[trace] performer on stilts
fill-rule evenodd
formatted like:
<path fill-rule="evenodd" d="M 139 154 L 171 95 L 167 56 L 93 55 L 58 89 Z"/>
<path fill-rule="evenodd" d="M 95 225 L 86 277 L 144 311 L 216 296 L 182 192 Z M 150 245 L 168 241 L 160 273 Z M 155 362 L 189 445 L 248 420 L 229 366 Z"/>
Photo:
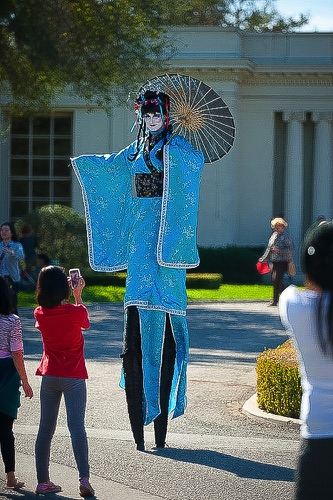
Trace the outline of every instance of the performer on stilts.
<path fill-rule="evenodd" d="M 204 161 L 203 153 L 196 150 L 183 136 L 173 134 L 170 122 L 170 100 L 168 95 L 157 91 L 147 90 L 136 96 L 135 107 L 138 132 L 137 140 L 118 153 L 102 155 L 84 155 L 72 159 L 73 166 L 82 188 L 87 222 L 90 264 L 94 270 L 111 272 L 127 269 L 126 288 L 124 301 L 125 321 L 123 354 L 123 371 L 121 384 L 125 389 L 130 423 L 137 449 L 144 452 L 144 426 L 154 421 L 155 441 L 156 447 L 161 448 L 165 446 L 169 414 L 174 418 L 183 414 L 186 406 L 186 375 L 189 347 L 189 338 L 186 317 L 187 296 L 186 291 L 186 269 L 198 266 L 199 260 L 196 242 L 196 235 L 200 180 Z"/>

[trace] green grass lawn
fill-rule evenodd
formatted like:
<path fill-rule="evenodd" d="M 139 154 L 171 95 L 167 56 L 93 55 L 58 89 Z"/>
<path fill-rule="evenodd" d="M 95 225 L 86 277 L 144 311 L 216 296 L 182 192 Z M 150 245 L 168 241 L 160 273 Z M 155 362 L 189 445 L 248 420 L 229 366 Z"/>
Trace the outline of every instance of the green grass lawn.
<path fill-rule="evenodd" d="M 232 300 L 236 301 L 249 300 L 270 300 L 272 297 L 272 285 L 233 285 L 223 284 L 220 288 L 215 290 L 205 289 L 187 289 L 188 301 L 227 301 Z M 87 286 L 83 292 L 83 299 L 86 304 L 100 302 L 123 302 L 125 287 L 107 286 Z M 20 291 L 18 298 L 18 303 L 19 307 L 32 307 L 36 306 L 35 296 L 34 292 Z"/>

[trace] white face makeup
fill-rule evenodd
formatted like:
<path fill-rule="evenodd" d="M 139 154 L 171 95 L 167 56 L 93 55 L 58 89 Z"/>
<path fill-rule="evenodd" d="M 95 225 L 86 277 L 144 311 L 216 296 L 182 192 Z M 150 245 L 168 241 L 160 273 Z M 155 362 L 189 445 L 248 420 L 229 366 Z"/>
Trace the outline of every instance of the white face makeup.
<path fill-rule="evenodd" d="M 147 128 L 150 130 L 148 131 L 156 132 L 163 128 L 164 128 L 163 116 L 159 113 L 147 113 L 143 115 L 143 119 L 145 120 Z"/>

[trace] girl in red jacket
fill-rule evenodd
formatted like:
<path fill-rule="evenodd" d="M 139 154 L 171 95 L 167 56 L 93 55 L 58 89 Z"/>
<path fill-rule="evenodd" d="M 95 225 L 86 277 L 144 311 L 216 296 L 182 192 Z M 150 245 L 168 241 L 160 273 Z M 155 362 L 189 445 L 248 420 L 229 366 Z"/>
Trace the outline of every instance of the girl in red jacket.
<path fill-rule="evenodd" d="M 84 356 L 84 341 L 81 329 L 88 329 L 90 325 L 87 309 L 82 302 L 81 296 L 85 283 L 81 276 L 73 292 L 76 305 L 69 303 L 70 289 L 67 276 L 60 267 L 54 266 L 43 267 L 38 277 L 36 297 L 39 305 L 34 312 L 37 327 L 42 334 L 43 346 L 43 355 L 36 374 L 43 376 L 40 393 L 41 409 L 40 424 L 35 446 L 37 478 L 38 482 L 36 493 L 61 492 L 61 487 L 51 482 L 49 475 L 49 466 L 51 442 L 56 426 L 61 398 L 64 395 L 68 427 L 70 432 L 73 450 L 79 473 L 79 492 L 82 497 L 94 496 L 94 491 L 89 482 L 88 442 L 85 429 L 86 385 L 87 373 Z"/>

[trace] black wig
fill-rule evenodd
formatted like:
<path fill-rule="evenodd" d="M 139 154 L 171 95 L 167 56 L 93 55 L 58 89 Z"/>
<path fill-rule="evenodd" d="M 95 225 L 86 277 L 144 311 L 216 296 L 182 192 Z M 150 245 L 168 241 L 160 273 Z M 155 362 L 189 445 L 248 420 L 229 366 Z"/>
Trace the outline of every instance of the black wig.
<path fill-rule="evenodd" d="M 137 141 L 137 148 L 135 153 L 128 158 L 132 161 L 135 160 L 139 152 L 142 142 L 146 138 L 147 132 L 146 124 L 143 116 L 148 113 L 161 113 L 163 117 L 165 125 L 163 132 L 164 142 L 162 148 L 166 142 L 168 132 L 172 132 L 172 128 L 169 115 L 170 105 L 169 96 L 162 92 L 147 90 L 143 93 L 139 94 L 135 101 L 135 111 L 137 115 L 137 124 L 138 128 Z"/>

